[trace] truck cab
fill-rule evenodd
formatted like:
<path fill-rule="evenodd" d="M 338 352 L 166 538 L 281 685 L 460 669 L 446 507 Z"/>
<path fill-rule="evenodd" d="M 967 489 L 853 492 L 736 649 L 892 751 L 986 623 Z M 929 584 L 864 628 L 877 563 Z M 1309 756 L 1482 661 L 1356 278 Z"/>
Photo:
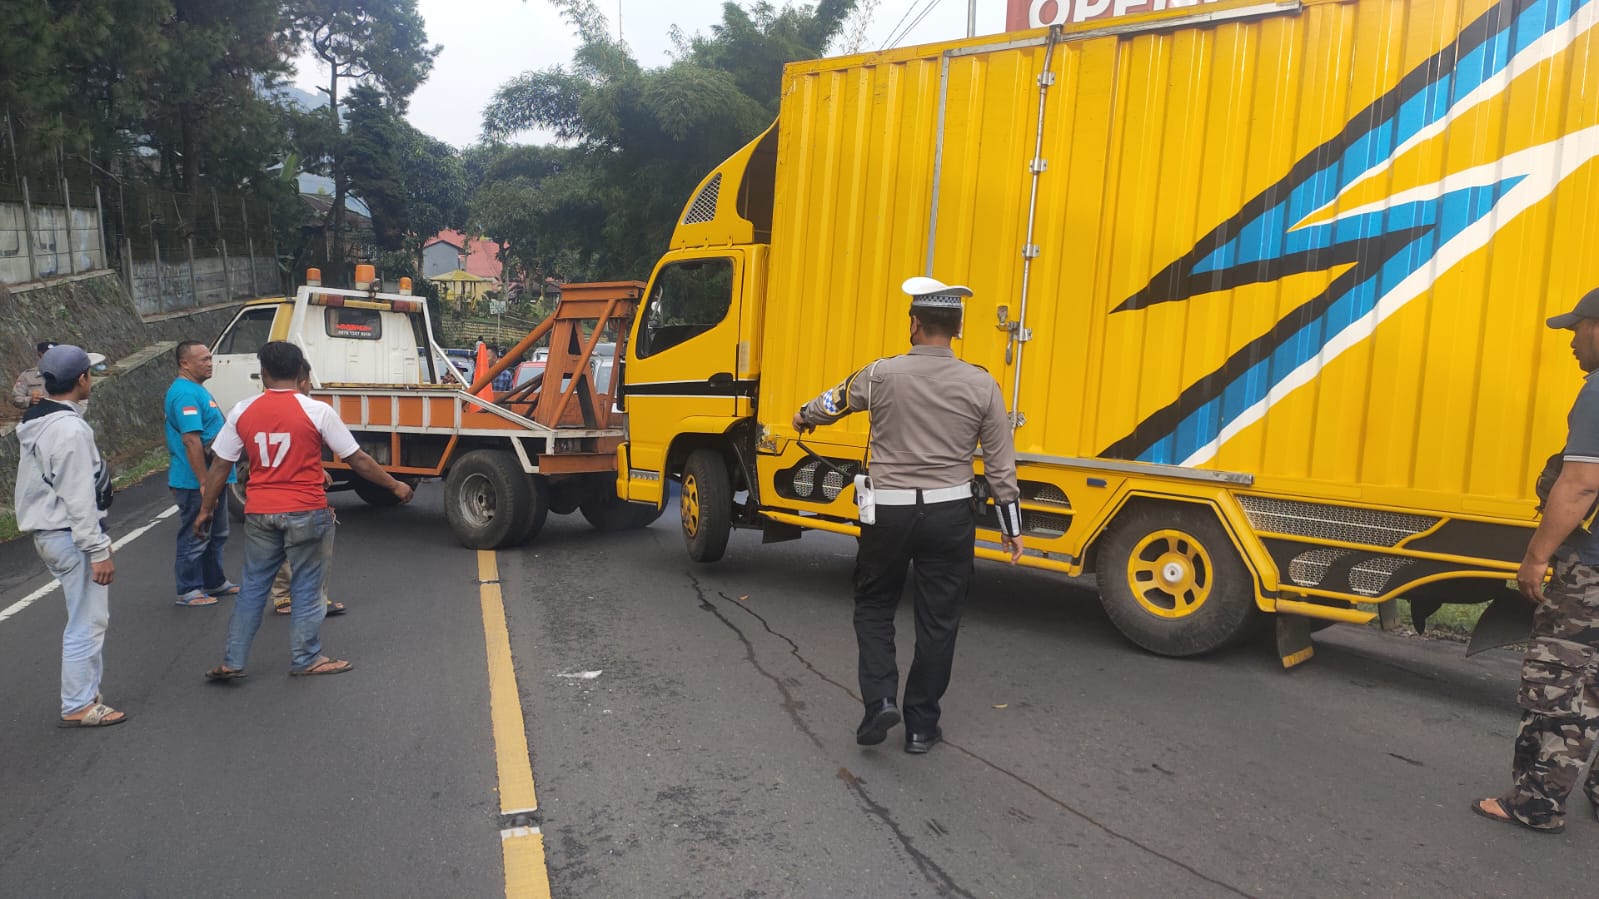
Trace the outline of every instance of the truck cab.
<path fill-rule="evenodd" d="M 287 340 L 300 346 L 312 367 L 313 384 L 410 385 L 432 383 L 459 383 L 463 380 L 431 338 L 424 300 L 410 295 L 408 279 L 402 279 L 400 294 L 383 294 L 371 289 L 371 273 L 363 283 L 370 298 L 359 300 L 318 293 L 320 274 L 312 269 L 306 286 L 294 296 L 249 301 L 213 342 L 214 374 L 207 386 L 223 410 L 261 391 L 257 351 L 269 340 Z"/>

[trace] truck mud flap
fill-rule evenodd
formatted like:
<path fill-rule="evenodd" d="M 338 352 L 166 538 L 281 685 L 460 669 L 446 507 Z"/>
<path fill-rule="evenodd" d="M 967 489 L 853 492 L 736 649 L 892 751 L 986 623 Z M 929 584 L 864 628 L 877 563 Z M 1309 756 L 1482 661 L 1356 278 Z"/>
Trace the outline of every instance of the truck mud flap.
<path fill-rule="evenodd" d="M 1535 605 L 1519 594 L 1507 589 L 1493 600 L 1480 618 L 1470 637 L 1466 651 L 1468 657 L 1487 650 L 1527 641 L 1531 636 Z"/>
<path fill-rule="evenodd" d="M 1311 638 L 1312 628 L 1311 619 L 1297 615 L 1280 613 L 1275 616 L 1276 640 L 1277 650 L 1284 669 L 1291 669 L 1311 659 L 1314 655 L 1314 646 Z"/>

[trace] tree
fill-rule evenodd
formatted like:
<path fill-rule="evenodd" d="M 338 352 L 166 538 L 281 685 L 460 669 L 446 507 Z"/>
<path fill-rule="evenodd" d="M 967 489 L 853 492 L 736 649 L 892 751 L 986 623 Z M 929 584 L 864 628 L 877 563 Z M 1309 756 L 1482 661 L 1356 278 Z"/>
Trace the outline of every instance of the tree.
<path fill-rule="evenodd" d="M 769 125 L 777 110 L 782 65 L 791 60 L 818 57 L 840 29 L 855 0 L 822 0 L 814 5 L 774 7 L 771 3 L 724 4 L 722 21 L 707 35 L 679 41 L 679 57 L 667 66 L 644 69 L 614 37 L 593 0 L 552 0 L 582 41 L 570 65 L 522 74 L 501 87 L 484 113 L 484 137 L 492 143 L 533 128 L 546 129 L 571 147 L 547 157 L 549 171 L 498 177 L 490 164 L 471 204 L 475 218 L 535 234 L 541 256 L 570 260 L 583 278 L 638 277 L 662 251 L 689 192 L 709 170 Z"/>
<path fill-rule="evenodd" d="M 293 32 L 328 69 L 328 121 L 333 139 L 325 149 L 326 167 L 334 183 L 334 195 L 326 223 L 333 233 L 331 256 L 338 267 L 334 276 L 342 285 L 347 275 L 341 264 L 345 199 L 349 184 L 343 168 L 346 148 L 342 139 L 340 85 L 344 81 L 366 82 L 380 92 L 398 113 L 403 113 L 409 98 L 426 79 L 442 46 L 427 46 L 425 25 L 414 0 L 292 0 L 289 6 Z"/>

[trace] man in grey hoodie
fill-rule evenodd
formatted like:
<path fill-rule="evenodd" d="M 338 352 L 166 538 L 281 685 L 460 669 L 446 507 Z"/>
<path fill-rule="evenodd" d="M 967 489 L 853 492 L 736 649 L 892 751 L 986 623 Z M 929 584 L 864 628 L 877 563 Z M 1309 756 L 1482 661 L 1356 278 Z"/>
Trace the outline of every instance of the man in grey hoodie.
<path fill-rule="evenodd" d="M 63 588 L 68 616 L 62 647 L 61 727 L 102 727 L 123 723 L 129 716 L 101 702 L 102 650 L 109 617 L 108 588 L 113 579 L 112 542 L 102 523 L 111 496 L 109 471 L 95 445 L 93 430 L 80 414 L 93 385 L 90 370 L 105 358 L 71 345 L 59 345 L 45 352 L 37 364 L 48 397 L 30 407 L 16 431 L 21 449 L 15 499 L 19 530 L 32 532 L 36 551 Z"/>

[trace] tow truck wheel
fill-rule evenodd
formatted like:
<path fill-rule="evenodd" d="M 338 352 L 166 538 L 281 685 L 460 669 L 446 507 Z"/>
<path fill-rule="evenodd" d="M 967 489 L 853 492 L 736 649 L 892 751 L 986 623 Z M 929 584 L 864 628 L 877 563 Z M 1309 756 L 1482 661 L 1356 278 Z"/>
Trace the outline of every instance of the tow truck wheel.
<path fill-rule="evenodd" d="M 243 523 L 245 514 L 244 510 L 247 492 L 245 483 L 234 483 L 226 485 L 229 494 L 228 515 L 233 522 Z"/>
<path fill-rule="evenodd" d="M 583 517 L 594 527 L 602 531 L 619 531 L 647 527 L 663 515 L 664 509 L 622 500 L 612 494 L 592 497 L 584 501 L 580 507 Z"/>
<path fill-rule="evenodd" d="M 369 505 L 377 507 L 387 507 L 400 504 L 400 499 L 389 490 L 355 474 L 350 481 L 351 487 L 358 497 Z M 418 482 L 418 478 L 406 476 L 396 476 L 396 479 L 410 486 L 414 489 Z"/>
<path fill-rule="evenodd" d="M 493 549 L 513 543 L 530 535 L 534 521 L 534 490 L 532 481 L 522 470 L 515 456 L 508 452 L 493 450 L 473 450 L 463 455 L 451 468 L 445 482 L 445 512 L 452 530 L 464 546 L 475 549 Z"/>
<path fill-rule="evenodd" d="M 1193 656 L 1225 647 L 1246 636 L 1259 613 L 1255 604 L 1252 578 L 1214 514 L 1203 508 L 1162 506 L 1134 509 L 1122 515 L 1112 528 L 1099 552 L 1098 579 L 1102 603 L 1110 619 L 1127 638 L 1148 651 L 1167 656 Z"/>
<path fill-rule="evenodd" d="M 723 457 L 712 449 L 695 450 L 689 457 L 683 471 L 680 499 L 682 529 L 690 557 L 697 562 L 715 562 L 724 555 L 731 531 L 732 494 L 729 475 Z"/>
<path fill-rule="evenodd" d="M 551 510 L 551 492 L 548 480 L 543 476 L 533 476 L 529 478 L 524 475 L 530 486 L 531 512 L 521 533 L 513 534 L 509 543 L 504 545 L 520 545 L 533 539 L 542 531 Z"/>

